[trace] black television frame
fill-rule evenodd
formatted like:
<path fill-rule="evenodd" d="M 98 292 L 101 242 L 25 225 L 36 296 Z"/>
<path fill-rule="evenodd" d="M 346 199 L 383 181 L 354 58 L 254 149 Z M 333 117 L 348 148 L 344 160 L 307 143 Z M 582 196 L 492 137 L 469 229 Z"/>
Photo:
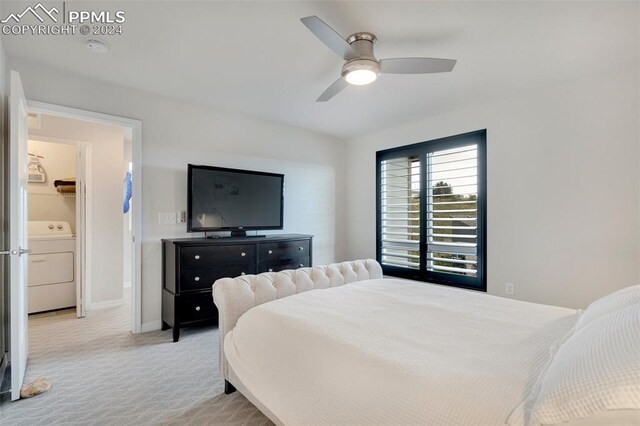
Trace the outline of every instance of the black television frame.
<path fill-rule="evenodd" d="M 231 231 L 232 236 L 246 236 L 246 230 L 282 230 L 284 226 L 284 174 L 273 173 L 250 170 L 228 168 L 212 166 L 188 164 L 187 173 L 187 232 L 212 232 Z M 220 227 L 215 228 L 193 227 L 192 224 L 192 173 L 193 169 L 203 169 L 212 171 L 216 171 L 257 175 L 264 176 L 277 177 L 281 177 L 280 206 L 280 224 L 276 226 L 250 226 Z"/>

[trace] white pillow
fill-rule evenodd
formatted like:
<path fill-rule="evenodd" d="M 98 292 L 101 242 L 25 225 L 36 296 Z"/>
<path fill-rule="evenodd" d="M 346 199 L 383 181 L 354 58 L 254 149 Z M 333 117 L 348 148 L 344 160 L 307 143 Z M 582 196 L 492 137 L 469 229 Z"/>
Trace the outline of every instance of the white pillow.
<path fill-rule="evenodd" d="M 524 407 L 531 407 L 530 411 L 517 415 L 513 414 L 509 419 L 508 424 L 525 423 L 529 425 L 551 425 L 596 415 L 607 410 L 640 410 L 640 303 L 620 309 L 590 321 L 579 328 L 560 346 L 540 380 L 538 390 L 528 397 Z"/>
<path fill-rule="evenodd" d="M 586 310 L 581 315 L 576 327 L 579 328 L 590 322 L 614 311 L 628 307 L 636 304 L 640 304 L 640 285 L 627 287 L 610 294 L 599 299 L 590 304 Z"/>

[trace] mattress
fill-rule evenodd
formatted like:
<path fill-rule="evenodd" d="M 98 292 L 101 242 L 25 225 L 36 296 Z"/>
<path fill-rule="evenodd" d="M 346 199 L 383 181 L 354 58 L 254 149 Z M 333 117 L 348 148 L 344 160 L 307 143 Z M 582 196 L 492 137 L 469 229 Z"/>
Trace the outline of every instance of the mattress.
<path fill-rule="evenodd" d="M 440 425 L 502 425 L 513 410 L 521 402 L 549 360 L 552 347 L 561 343 L 578 318 L 575 310 L 506 299 L 470 291 L 404 280 L 377 279 L 353 283 L 335 288 L 309 291 L 256 306 L 241 316 L 235 328 L 225 336 L 225 353 L 234 375 L 275 423 L 297 425 L 421 424 Z"/>

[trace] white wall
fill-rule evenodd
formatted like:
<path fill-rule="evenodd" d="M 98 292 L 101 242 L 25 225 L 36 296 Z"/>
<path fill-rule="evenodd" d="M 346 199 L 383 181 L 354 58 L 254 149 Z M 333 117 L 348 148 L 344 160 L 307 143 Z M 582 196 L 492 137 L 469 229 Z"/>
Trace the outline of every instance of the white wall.
<path fill-rule="evenodd" d="M 36 139 L 40 136 L 85 142 L 91 147 L 91 192 L 90 197 L 91 219 L 91 238 L 93 261 L 91 267 L 91 286 L 87 308 L 91 309 L 93 304 L 123 300 L 123 270 L 122 193 L 124 130 L 120 127 L 50 116 L 43 113 L 41 120 L 41 126 L 39 130 L 30 129 L 30 137 Z M 29 82 L 23 78 L 25 90 Z M 30 213 L 33 206 L 29 206 Z"/>
<path fill-rule="evenodd" d="M 161 310 L 161 238 L 187 236 L 185 224 L 158 225 L 158 213 L 186 210 L 186 163 L 204 164 L 285 173 L 285 232 L 314 233 L 314 264 L 322 264 L 344 259 L 345 236 L 343 227 L 344 215 L 344 143 L 334 138 L 252 117 L 242 116 L 161 97 L 76 76 L 37 64 L 11 57 L 10 67 L 20 72 L 28 99 L 47 102 L 143 120 L 143 173 L 142 298 L 142 317 L 145 330 L 160 326 Z"/>
<path fill-rule="evenodd" d="M 357 138 L 348 143 L 348 258 L 375 257 L 375 151 L 480 129 L 487 129 L 488 183 L 488 294 L 503 295 L 505 282 L 515 283 L 515 297 L 524 300 L 577 308 L 583 307 L 596 298 L 619 288 L 640 283 L 638 260 L 640 256 L 640 194 L 639 72 L 637 62 L 629 69 L 603 74 L 530 93 L 497 103 L 475 107 Z"/>
<path fill-rule="evenodd" d="M 33 140 L 28 140 L 28 152 L 44 157 L 39 160 L 47 175 L 47 181 L 43 183 L 33 182 L 28 182 L 28 221 L 35 221 L 53 220 L 69 222 L 73 233 L 76 229 L 76 202 L 75 194 L 59 194 L 54 186 L 54 181 L 66 178 L 75 177 L 76 173 L 76 147 L 71 145 Z"/>

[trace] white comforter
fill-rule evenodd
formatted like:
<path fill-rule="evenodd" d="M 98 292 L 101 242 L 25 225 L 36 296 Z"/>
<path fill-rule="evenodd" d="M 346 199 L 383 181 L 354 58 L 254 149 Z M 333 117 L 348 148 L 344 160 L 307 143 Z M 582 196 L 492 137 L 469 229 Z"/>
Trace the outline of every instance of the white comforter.
<path fill-rule="evenodd" d="M 403 280 L 379 279 L 359 282 L 330 289 L 314 290 L 277 300 L 252 308 L 241 317 L 236 326 L 225 338 L 225 354 L 236 376 L 276 422 L 288 425 L 395 425 L 399 424 L 454 425 L 501 425 L 524 397 L 548 361 L 550 349 L 573 327 L 577 311 L 511 300 L 474 292 Z"/>

